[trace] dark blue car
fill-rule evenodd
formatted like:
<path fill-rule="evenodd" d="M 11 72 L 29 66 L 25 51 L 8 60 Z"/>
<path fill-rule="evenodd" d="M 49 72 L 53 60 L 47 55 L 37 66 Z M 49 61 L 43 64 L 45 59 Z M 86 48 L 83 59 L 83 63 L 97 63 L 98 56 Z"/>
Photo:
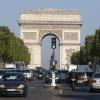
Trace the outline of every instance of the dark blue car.
<path fill-rule="evenodd" d="M 0 93 L 1 95 L 10 94 L 11 95 L 16 94 L 20 95 L 19 94 L 22 96 L 26 96 L 27 92 L 27 88 L 25 79 L 23 75 L 23 74 L 16 72 L 8 72 L 10 73 L 6 73 L 2 76 L 2 80 L 0 82 Z"/>

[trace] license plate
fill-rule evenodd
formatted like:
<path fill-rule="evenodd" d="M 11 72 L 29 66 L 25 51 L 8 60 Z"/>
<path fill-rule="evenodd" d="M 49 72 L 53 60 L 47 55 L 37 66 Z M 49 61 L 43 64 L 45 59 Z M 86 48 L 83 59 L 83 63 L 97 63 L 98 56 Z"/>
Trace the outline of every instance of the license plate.
<path fill-rule="evenodd" d="M 16 89 L 7 89 L 7 91 L 16 91 Z"/>

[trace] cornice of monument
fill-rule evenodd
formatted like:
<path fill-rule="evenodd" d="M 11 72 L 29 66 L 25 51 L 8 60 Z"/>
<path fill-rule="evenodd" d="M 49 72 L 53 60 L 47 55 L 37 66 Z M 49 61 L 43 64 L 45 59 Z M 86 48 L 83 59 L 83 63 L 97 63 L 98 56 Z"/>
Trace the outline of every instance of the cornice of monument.
<path fill-rule="evenodd" d="M 21 14 L 69 14 L 76 15 L 80 15 L 80 11 L 76 10 L 66 10 L 62 9 L 48 8 L 42 8 L 44 9 L 32 10 L 21 10 Z"/>
<path fill-rule="evenodd" d="M 24 20 L 20 20 L 19 23 L 19 25 L 24 24 L 28 25 L 26 24 L 31 25 L 33 24 L 38 25 L 38 24 L 41 25 L 39 24 L 44 25 L 49 25 L 47 24 L 51 25 L 49 24 L 54 25 L 69 25 L 67 24 L 76 25 L 82 25 L 82 21 L 36 21 Z"/>

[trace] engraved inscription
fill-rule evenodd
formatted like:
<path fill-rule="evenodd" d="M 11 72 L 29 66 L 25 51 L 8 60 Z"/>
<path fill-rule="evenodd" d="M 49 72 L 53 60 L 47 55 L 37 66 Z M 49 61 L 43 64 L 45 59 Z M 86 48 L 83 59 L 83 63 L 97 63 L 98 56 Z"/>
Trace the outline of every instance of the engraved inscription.
<path fill-rule="evenodd" d="M 37 38 L 37 32 L 24 32 L 23 34 L 23 38 L 26 40 L 36 40 Z"/>

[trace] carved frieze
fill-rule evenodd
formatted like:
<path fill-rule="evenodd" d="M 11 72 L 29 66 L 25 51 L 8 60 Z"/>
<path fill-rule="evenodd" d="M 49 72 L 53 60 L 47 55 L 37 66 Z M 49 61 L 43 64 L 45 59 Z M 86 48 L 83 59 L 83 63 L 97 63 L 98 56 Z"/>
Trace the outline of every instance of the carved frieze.
<path fill-rule="evenodd" d="M 58 36 L 59 39 L 63 38 L 62 37 L 62 30 L 39 30 L 39 38 L 42 39 L 43 37 L 44 36 L 48 34 L 53 34 L 57 36 Z"/>
<path fill-rule="evenodd" d="M 78 32 L 64 32 L 64 40 L 78 40 Z"/>
<path fill-rule="evenodd" d="M 28 40 L 36 40 L 37 38 L 37 32 L 23 32 L 23 39 Z"/>

